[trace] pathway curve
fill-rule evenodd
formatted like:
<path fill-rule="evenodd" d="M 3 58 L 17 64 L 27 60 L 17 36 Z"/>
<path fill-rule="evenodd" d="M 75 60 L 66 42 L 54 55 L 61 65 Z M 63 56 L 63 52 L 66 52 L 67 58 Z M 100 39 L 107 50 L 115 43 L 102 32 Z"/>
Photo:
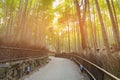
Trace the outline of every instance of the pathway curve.
<path fill-rule="evenodd" d="M 81 73 L 79 68 L 75 63 L 68 59 L 60 58 L 50 57 L 51 61 L 46 65 L 45 66 L 40 68 L 40 69 L 29 76 L 25 79 L 23 80 L 89 80 L 86 74 Z"/>

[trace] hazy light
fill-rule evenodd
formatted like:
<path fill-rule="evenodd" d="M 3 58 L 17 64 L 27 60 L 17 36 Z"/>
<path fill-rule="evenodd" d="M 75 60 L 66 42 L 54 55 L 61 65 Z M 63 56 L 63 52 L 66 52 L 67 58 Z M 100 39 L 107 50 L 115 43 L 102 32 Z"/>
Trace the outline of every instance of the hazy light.
<path fill-rule="evenodd" d="M 59 32 L 59 36 L 61 36 L 61 34 L 63 33 Z"/>
<path fill-rule="evenodd" d="M 67 26 L 63 29 L 63 32 L 70 31 L 72 30 L 72 28 Z"/>
<path fill-rule="evenodd" d="M 3 21 L 3 17 L 0 22 L 1 24 L 5 23 Z"/>
<path fill-rule="evenodd" d="M 57 8 L 56 7 L 64 2 L 64 0 L 56 0 L 54 1 L 52 7 L 53 5 L 53 9 Z"/>
<path fill-rule="evenodd" d="M 54 10 L 60 3 L 59 2 L 59 0 L 55 0 L 54 4 L 53 2 L 53 6 Z"/>
<path fill-rule="evenodd" d="M 60 14 L 56 13 L 54 13 L 55 16 L 53 20 L 53 23 L 56 23 L 57 22 L 59 17 L 60 17 Z"/>

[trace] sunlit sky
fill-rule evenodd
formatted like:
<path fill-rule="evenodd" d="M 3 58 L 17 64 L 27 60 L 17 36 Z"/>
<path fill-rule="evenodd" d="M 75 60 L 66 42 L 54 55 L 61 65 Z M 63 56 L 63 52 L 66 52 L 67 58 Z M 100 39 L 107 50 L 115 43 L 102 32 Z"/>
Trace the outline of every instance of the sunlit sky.
<path fill-rule="evenodd" d="M 53 9 L 54 9 L 65 0 L 55 0 L 55 2 L 53 4 Z"/>
<path fill-rule="evenodd" d="M 55 2 L 53 4 L 53 8 L 55 8 L 60 4 L 59 1 L 60 0 L 55 0 Z"/>
<path fill-rule="evenodd" d="M 64 1 L 62 0 L 55 0 L 53 3 L 53 9 L 54 9 L 60 4 Z M 60 16 L 61 15 L 55 12 L 54 15 L 55 16 L 53 22 L 55 24 Z"/>
<path fill-rule="evenodd" d="M 57 25 L 56 24 L 58 20 L 59 16 L 60 18 L 60 13 L 59 15 L 56 11 L 54 14 L 54 16 L 55 16 L 53 20 L 54 27 L 53 25 L 54 29 L 58 29 Z M 53 5 L 53 9 L 54 9 L 59 5 L 60 5 L 62 0 L 56 0 L 54 1 L 52 7 Z"/>
<path fill-rule="evenodd" d="M 69 30 L 70 32 L 73 29 L 69 26 L 69 29 L 68 29 L 68 26 L 64 26 L 64 28 L 62 30 L 60 30 L 60 27 L 59 28 L 57 23 L 60 16 L 60 15 L 58 12 L 54 12 L 54 19 L 53 19 L 53 24 L 54 26 L 53 27 L 55 31 L 56 31 L 55 34 L 58 34 L 59 36 L 61 36 L 63 32 L 67 32 Z M 56 0 L 54 1 L 52 6 L 53 6 L 53 9 L 54 9 L 65 1 L 64 0 Z M 63 7 L 63 10 L 65 7 Z M 58 32 L 56 33 L 56 32 Z"/>

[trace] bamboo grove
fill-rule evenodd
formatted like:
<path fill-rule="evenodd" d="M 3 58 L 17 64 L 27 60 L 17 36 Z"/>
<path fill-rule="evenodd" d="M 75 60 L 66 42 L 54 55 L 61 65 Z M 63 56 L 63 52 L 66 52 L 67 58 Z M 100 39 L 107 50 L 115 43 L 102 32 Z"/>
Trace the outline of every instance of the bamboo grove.
<path fill-rule="evenodd" d="M 0 41 L 2 46 L 6 46 L 23 47 L 28 48 L 30 47 L 45 48 L 46 44 L 46 39 L 45 41 L 46 35 L 45 37 L 46 32 L 46 28 L 49 24 L 51 21 L 52 16 L 50 16 L 50 10 L 52 7 L 52 0 L 46 1 L 48 0 L 0 0 L 0 18 L 1 22 L 0 27 Z"/>
<path fill-rule="evenodd" d="M 64 52 L 70 53 L 71 52 L 83 53 L 84 56 L 89 59 L 92 58 L 89 56 L 95 57 L 95 59 L 101 59 L 103 65 L 105 69 L 109 71 L 114 71 L 110 73 L 112 73 L 120 77 L 118 74 L 120 70 L 119 66 L 120 64 L 119 60 L 120 58 L 120 52 L 119 54 L 120 48 L 120 0 L 0 0 L 0 45 L 3 46 L 17 47 L 28 48 L 32 48 L 47 49 L 61 53 Z"/>
<path fill-rule="evenodd" d="M 119 50 L 120 48 L 120 37 L 119 33 L 120 29 L 119 27 L 120 23 L 119 24 L 120 18 L 119 14 L 120 12 L 120 5 L 118 0 L 78 0 L 65 0 L 58 3 L 61 3 L 57 5 L 54 9 L 54 15 L 57 17 L 53 18 L 58 20 L 54 21 L 53 19 L 53 25 L 51 26 L 49 26 L 49 31 L 52 33 L 48 35 L 49 39 L 48 42 L 54 46 L 52 46 L 55 50 L 59 51 L 64 52 L 78 52 L 90 47 L 95 49 L 98 48 L 106 48 L 106 49 L 110 54 L 110 48 L 113 47 L 117 50 Z M 56 2 L 57 4 L 57 1 Z"/>
<path fill-rule="evenodd" d="M 102 47 L 106 47 L 107 51 L 109 51 L 111 45 L 112 46 L 116 47 L 116 49 L 120 49 L 120 42 L 119 33 L 120 27 L 119 29 L 120 14 L 119 16 L 120 10 L 120 4 L 119 0 L 79 0 L 81 1 L 75 0 L 65 0 L 61 1 L 57 0 L 48 0 L 50 1 L 44 0 L 36 0 L 38 1 L 30 0 L 1 0 L 0 3 L 0 15 L 1 19 L 0 30 L 1 34 L 0 35 L 1 44 L 9 44 L 15 46 L 24 44 L 28 44 L 32 46 L 45 46 L 47 42 L 49 44 L 53 44 L 50 46 L 55 48 L 53 49 L 60 49 L 60 45 L 62 47 L 60 51 L 77 51 L 86 49 L 88 47 L 97 48 Z M 56 4 L 58 1 L 58 5 L 54 6 L 55 2 Z"/>
<path fill-rule="evenodd" d="M 54 14 L 53 23 L 48 27 L 47 44 L 51 45 L 48 47 L 54 51 L 56 51 L 59 53 L 71 53 L 76 52 L 80 54 L 81 56 L 98 65 L 105 69 L 109 72 L 119 77 L 120 73 L 120 67 L 119 69 L 120 61 L 120 52 L 119 54 L 120 48 L 120 5 L 120 1 L 118 0 L 60 0 L 55 0 L 57 1 L 53 2 L 53 6 Z M 54 5 L 54 4 L 56 4 L 58 5 Z"/>

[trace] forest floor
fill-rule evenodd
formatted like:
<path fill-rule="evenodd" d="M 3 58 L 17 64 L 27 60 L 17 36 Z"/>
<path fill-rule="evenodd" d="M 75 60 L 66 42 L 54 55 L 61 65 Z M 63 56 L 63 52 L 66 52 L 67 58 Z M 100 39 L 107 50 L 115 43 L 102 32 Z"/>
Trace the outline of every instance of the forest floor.
<path fill-rule="evenodd" d="M 73 62 L 67 59 L 61 58 L 50 57 L 51 61 L 46 65 L 45 66 L 40 68 L 40 69 L 26 77 L 24 80 L 89 80 L 88 76 L 80 71 L 79 67 Z"/>

